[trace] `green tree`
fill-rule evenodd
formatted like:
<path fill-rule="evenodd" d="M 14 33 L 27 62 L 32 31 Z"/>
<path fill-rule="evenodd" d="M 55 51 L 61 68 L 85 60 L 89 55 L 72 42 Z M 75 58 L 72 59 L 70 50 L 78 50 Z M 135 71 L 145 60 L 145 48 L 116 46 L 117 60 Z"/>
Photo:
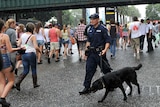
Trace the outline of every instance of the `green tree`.
<path fill-rule="evenodd" d="M 62 11 L 63 16 L 62 14 L 62 24 L 69 25 L 67 24 L 71 24 L 72 20 L 71 16 L 71 12 L 67 11 L 69 10 L 66 10 Z"/>
<path fill-rule="evenodd" d="M 120 14 L 124 15 L 128 15 L 128 6 L 118 6 L 117 9 Z"/>
<path fill-rule="evenodd" d="M 149 18 L 153 20 L 159 20 L 160 18 L 160 4 L 149 4 L 148 6 L 147 4 L 146 11 L 146 17 Z"/>
<path fill-rule="evenodd" d="M 130 7 L 129 7 L 128 11 L 128 15 L 133 17 L 134 16 L 140 17 L 141 16 L 138 9 L 136 7 L 132 6 Z"/>
<path fill-rule="evenodd" d="M 78 22 L 79 24 L 79 19 L 82 18 L 82 9 L 72 9 L 70 10 L 63 10 L 62 14 L 63 12 L 62 19 L 62 23 L 68 25 L 66 24 L 70 24 L 72 26 L 77 26 Z"/>
<path fill-rule="evenodd" d="M 139 11 L 136 7 L 132 6 L 118 6 L 118 8 L 117 8 L 119 13 L 122 15 L 131 16 L 131 17 L 135 16 L 140 17 L 140 15 Z"/>

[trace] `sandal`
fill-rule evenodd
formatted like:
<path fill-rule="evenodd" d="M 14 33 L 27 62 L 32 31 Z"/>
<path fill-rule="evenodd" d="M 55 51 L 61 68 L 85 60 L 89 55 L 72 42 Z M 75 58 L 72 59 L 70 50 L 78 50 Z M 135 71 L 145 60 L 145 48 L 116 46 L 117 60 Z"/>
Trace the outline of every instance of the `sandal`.
<path fill-rule="evenodd" d="M 42 62 L 38 62 L 38 64 L 42 64 Z"/>
<path fill-rule="evenodd" d="M 55 62 L 59 62 L 61 60 L 57 59 L 56 58 Z"/>

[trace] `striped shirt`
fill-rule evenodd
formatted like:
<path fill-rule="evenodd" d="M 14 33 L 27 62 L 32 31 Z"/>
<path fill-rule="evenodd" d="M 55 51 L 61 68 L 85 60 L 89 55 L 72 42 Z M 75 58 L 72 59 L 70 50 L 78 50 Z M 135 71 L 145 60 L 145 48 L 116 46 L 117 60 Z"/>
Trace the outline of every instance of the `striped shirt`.
<path fill-rule="evenodd" d="M 87 39 L 86 35 L 84 35 L 84 30 L 85 32 L 86 25 L 82 24 L 80 24 L 77 28 L 76 33 L 75 31 L 75 36 L 78 40 L 79 41 L 86 41 Z"/>

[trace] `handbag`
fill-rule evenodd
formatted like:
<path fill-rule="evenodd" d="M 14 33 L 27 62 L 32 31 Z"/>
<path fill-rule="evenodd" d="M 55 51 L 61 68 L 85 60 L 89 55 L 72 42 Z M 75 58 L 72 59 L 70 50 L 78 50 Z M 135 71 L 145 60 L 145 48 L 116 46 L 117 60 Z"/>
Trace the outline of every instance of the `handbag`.
<path fill-rule="evenodd" d="M 70 37 L 70 40 L 73 46 L 76 42 L 76 41 L 74 37 Z"/>
<path fill-rule="evenodd" d="M 18 50 L 18 53 L 21 54 L 25 54 L 26 49 L 22 49 Z M 32 35 L 30 35 L 26 41 L 25 43 L 26 45 L 29 39 Z"/>

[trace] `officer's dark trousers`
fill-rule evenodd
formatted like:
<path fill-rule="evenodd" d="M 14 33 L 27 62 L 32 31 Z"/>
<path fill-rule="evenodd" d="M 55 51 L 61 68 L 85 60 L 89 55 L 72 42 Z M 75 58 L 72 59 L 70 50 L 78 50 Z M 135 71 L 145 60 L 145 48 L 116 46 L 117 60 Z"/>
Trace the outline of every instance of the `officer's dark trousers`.
<path fill-rule="evenodd" d="M 86 64 L 86 73 L 84 83 L 84 87 L 86 88 L 90 88 L 91 82 L 92 79 L 96 71 L 97 65 L 100 65 L 100 58 L 97 53 L 90 53 L 90 54 L 87 59 Z M 105 74 L 109 72 L 111 72 L 109 67 L 107 67 L 111 65 L 108 64 L 108 59 L 107 61 L 106 56 L 103 56 L 103 61 L 104 59 L 106 63 L 102 63 L 103 71 L 104 75 Z M 108 65 L 106 65 L 107 62 Z"/>
<path fill-rule="evenodd" d="M 149 33 L 147 33 L 147 41 L 148 45 L 147 48 L 147 52 L 149 52 L 153 51 L 152 40 L 152 35 L 149 39 L 148 35 L 149 37 Z"/>

